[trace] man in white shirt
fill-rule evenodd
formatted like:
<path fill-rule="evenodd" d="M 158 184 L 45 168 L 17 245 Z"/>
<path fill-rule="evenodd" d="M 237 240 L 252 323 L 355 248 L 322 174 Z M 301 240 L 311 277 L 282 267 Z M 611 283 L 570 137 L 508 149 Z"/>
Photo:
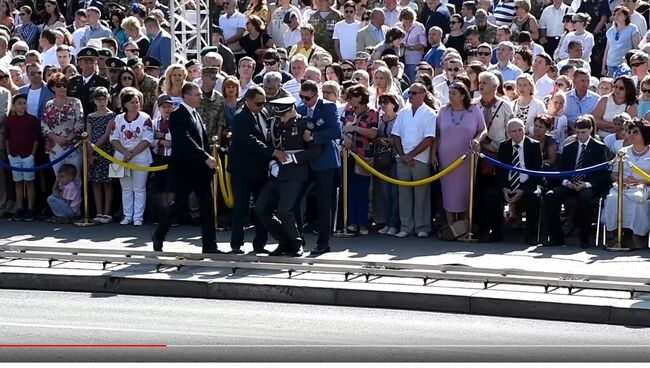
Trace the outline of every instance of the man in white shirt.
<path fill-rule="evenodd" d="M 434 88 L 437 93 L 436 98 L 438 98 L 442 107 L 449 102 L 449 86 L 450 82 L 454 81 L 455 77 L 459 74 L 463 73 L 463 63 L 461 59 L 452 58 L 445 63 L 445 72 L 442 74 L 447 78 L 443 81 L 434 85 Z"/>
<path fill-rule="evenodd" d="M 59 66 L 56 53 L 56 48 L 55 44 L 56 40 L 56 31 L 50 29 L 42 30 L 39 41 L 39 45 L 43 51 L 42 52 L 41 57 L 44 65 L 52 65 Z"/>
<path fill-rule="evenodd" d="M 296 101 L 300 101 L 300 92 L 301 82 L 305 76 L 305 72 L 307 68 L 308 64 L 307 60 L 305 56 L 301 54 L 295 54 L 291 59 L 290 68 L 291 66 L 291 74 L 294 78 L 287 82 L 282 86 L 282 87 L 294 97 Z"/>
<path fill-rule="evenodd" d="M 344 5 L 344 20 L 337 22 L 334 27 L 333 37 L 336 55 L 339 60 L 351 60 L 355 58 L 357 44 L 356 41 L 356 35 L 361 28 L 361 22 L 355 20 L 355 3 L 352 1 L 347 1 Z M 388 0 L 394 2 L 396 0 Z"/>
<path fill-rule="evenodd" d="M 0 64 L 6 67 L 8 67 L 10 64 L 13 57 L 11 53 L 8 50 L 8 40 L 4 36 L 0 36 Z"/>
<path fill-rule="evenodd" d="M 278 0 L 276 3 L 276 8 L 273 12 L 267 28 L 268 32 L 276 46 L 280 48 L 288 48 L 294 45 L 293 44 L 289 45 L 285 44 L 284 39 L 284 35 L 290 27 L 284 21 L 286 14 L 291 13 L 295 14 L 299 25 L 301 21 L 300 11 L 297 7 L 291 4 L 291 0 Z"/>
<path fill-rule="evenodd" d="M 399 17 L 401 10 L 401 8 L 397 6 L 397 0 L 385 0 L 385 7 L 382 8 L 385 17 L 384 24 L 390 28 L 394 27 L 399 21 Z"/>
<path fill-rule="evenodd" d="M 563 16 L 569 11 L 569 6 L 565 5 L 562 0 L 553 0 L 553 4 L 546 7 L 542 12 L 539 22 L 539 41 L 544 47 L 547 54 L 552 55 L 559 44 L 560 38 L 564 32 Z"/>
<path fill-rule="evenodd" d="M 240 98 L 244 96 L 247 90 L 252 86 L 256 85 L 253 81 L 253 74 L 255 70 L 256 66 L 256 62 L 251 58 L 246 56 L 239 60 L 238 66 L 240 89 Z"/>
<path fill-rule="evenodd" d="M 236 9 L 237 3 L 235 0 L 227 0 L 223 2 L 225 13 L 219 17 L 219 25 L 223 31 L 223 43 L 232 49 L 231 44 L 236 43 L 241 39 L 246 29 L 246 17 Z"/>
<path fill-rule="evenodd" d="M 541 53 L 535 57 L 533 65 L 533 78 L 536 84 L 536 91 L 535 97 L 542 100 L 552 92 L 554 88 L 554 82 L 547 74 L 550 69 L 552 61 L 551 57 L 545 53 Z"/>
<path fill-rule="evenodd" d="M 636 11 L 638 4 L 638 0 L 623 0 L 623 5 L 629 9 L 630 13 L 630 19 L 631 23 L 637 26 L 640 36 L 645 35 L 648 30 L 647 22 L 643 15 Z"/>
<path fill-rule="evenodd" d="M 476 24 L 476 20 L 475 16 L 477 9 L 476 3 L 472 1 L 465 1 L 462 5 L 460 12 L 463 17 L 463 22 L 462 31 L 464 32 L 471 26 Z"/>
<path fill-rule="evenodd" d="M 414 83 L 409 90 L 409 103 L 399 113 L 391 133 L 395 141 L 395 147 L 398 154 L 397 163 L 397 176 L 399 180 L 414 181 L 430 176 L 431 170 L 430 162 L 431 158 L 430 149 L 435 137 L 436 125 L 436 112 L 424 104 L 426 89 L 421 83 Z M 416 233 L 419 238 L 426 238 L 431 230 L 431 210 L 430 185 L 424 185 L 415 187 L 399 186 L 399 212 L 401 224 L 400 230 L 395 236 L 401 238 L 405 237 L 412 233 Z"/>

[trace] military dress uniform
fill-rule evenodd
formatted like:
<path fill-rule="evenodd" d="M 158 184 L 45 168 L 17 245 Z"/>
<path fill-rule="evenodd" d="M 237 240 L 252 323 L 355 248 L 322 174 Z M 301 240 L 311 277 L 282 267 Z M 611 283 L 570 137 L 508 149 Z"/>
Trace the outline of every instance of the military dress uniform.
<path fill-rule="evenodd" d="M 302 189 L 309 177 L 309 160 L 320 155 L 321 145 L 305 141 L 304 132 L 313 130 L 313 123 L 307 118 L 298 116 L 285 123 L 281 123 L 280 116 L 284 113 L 294 108 L 295 100 L 292 96 L 273 101 L 273 105 L 277 106 L 275 117 L 271 119 L 270 128 L 271 141 L 275 149 L 284 151 L 289 157 L 287 163 L 282 163 L 274 158 L 269 164 L 269 179 L 263 189 L 255 205 L 255 210 L 259 220 L 270 234 L 278 241 L 278 247 L 271 255 L 283 255 L 298 256 L 302 255 L 302 240 L 296 222 L 295 204 L 298 200 Z M 274 214 L 277 209 L 277 215 Z"/>
<path fill-rule="evenodd" d="M 334 26 L 338 22 L 344 19 L 340 12 L 332 8 L 325 18 L 321 17 L 320 11 L 315 12 L 310 18 L 308 22 L 314 29 L 314 43 L 323 48 L 334 57 L 336 55 L 333 38 Z"/>
<path fill-rule="evenodd" d="M 160 77 L 162 66 L 162 62 L 157 59 L 153 57 L 149 56 L 143 58 L 142 61 L 144 65 L 145 73 L 157 78 Z"/>
<path fill-rule="evenodd" d="M 108 90 L 110 90 L 110 81 L 107 79 L 95 73 L 90 78 L 86 84 L 84 81 L 84 77 L 81 75 L 77 75 L 69 80 L 68 85 L 67 95 L 73 97 L 78 98 L 82 103 L 85 118 L 91 113 L 95 112 L 95 105 L 91 98 L 93 90 L 99 87 L 104 87 Z M 97 60 L 99 55 L 97 50 L 91 47 L 87 47 L 80 50 L 77 56 L 78 59 L 89 58 Z"/>

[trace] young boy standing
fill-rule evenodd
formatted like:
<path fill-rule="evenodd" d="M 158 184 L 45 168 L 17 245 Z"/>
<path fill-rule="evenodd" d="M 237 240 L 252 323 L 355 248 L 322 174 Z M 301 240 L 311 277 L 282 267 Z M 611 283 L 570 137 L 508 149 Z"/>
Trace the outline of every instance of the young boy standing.
<path fill-rule="evenodd" d="M 6 137 L 6 146 L 8 150 L 8 156 L 10 165 L 14 167 L 26 169 L 34 168 L 34 159 L 38 145 L 40 133 L 40 125 L 38 119 L 34 116 L 27 113 L 27 94 L 17 94 L 12 99 L 12 106 L 11 111 L 6 120 L 6 125 L 5 129 Z M 12 171 L 13 180 L 15 183 L 16 207 L 16 213 L 12 219 L 15 221 L 34 221 L 35 186 L 34 183 L 35 177 L 35 173 L 31 171 Z M 27 200 L 27 210 L 24 206 L 24 198 L 26 194 Z"/>

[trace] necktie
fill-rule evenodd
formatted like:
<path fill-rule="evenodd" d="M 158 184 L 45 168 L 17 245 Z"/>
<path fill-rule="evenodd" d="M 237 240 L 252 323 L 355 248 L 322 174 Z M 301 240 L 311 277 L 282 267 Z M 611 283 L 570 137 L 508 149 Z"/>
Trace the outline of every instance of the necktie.
<path fill-rule="evenodd" d="M 580 153 L 577 159 L 575 169 L 579 169 L 583 167 L 584 160 L 586 149 L 586 143 L 585 145 L 584 143 L 580 145 Z M 578 174 L 580 175 L 576 175 L 573 177 L 573 181 L 580 181 L 584 179 L 586 175 Z"/>
<path fill-rule="evenodd" d="M 520 176 L 519 172 L 515 171 L 510 171 L 508 180 L 509 180 L 510 191 L 514 191 L 518 189 L 520 185 Z M 519 144 L 515 144 L 513 147 L 513 152 L 512 167 L 519 167 L 520 162 L 519 153 Z"/>
<path fill-rule="evenodd" d="M 311 108 L 307 108 L 307 114 L 309 118 L 312 118 L 313 116 L 313 109 Z"/>
<path fill-rule="evenodd" d="M 260 120 L 258 114 L 255 114 L 256 126 L 256 130 L 257 128 L 258 132 L 263 133 L 263 132 Z"/>

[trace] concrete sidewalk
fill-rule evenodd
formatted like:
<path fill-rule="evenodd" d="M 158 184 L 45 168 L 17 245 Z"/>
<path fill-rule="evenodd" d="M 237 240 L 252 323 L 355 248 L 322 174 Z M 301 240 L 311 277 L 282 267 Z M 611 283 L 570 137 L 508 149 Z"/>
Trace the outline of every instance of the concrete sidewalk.
<path fill-rule="evenodd" d="M 345 283 L 343 275 L 317 272 L 295 274 L 290 280 L 286 272 L 263 270 L 240 270 L 233 274 L 231 269 L 198 267 L 164 268 L 158 274 L 152 265 L 134 264 L 121 265 L 111 264 L 103 271 L 101 263 L 85 262 L 56 262 L 48 269 L 46 261 L 0 259 L 0 288 L 56 290 L 234 299 L 411 309 L 604 323 L 650 326 L 650 295 L 637 293 L 632 300 L 627 292 L 588 290 L 576 290 L 570 296 L 565 288 L 545 292 L 540 286 L 496 285 L 484 289 L 482 283 L 439 281 L 423 286 L 421 279 L 413 279 L 386 277 L 372 278 L 366 283 L 364 277 L 356 277 Z M 648 267 L 650 250 L 631 253 L 610 253 L 601 248 L 582 249 L 576 246 L 546 248 L 529 246 L 513 241 L 490 244 L 471 244 L 412 238 L 400 239 L 377 235 L 332 240 L 333 251 L 318 258 L 369 261 L 394 261 L 438 265 L 462 265 L 484 268 L 503 268 L 564 273 L 650 278 Z M 0 244 L 7 245 L 151 250 L 152 226 L 136 227 L 113 224 L 84 228 L 38 222 L 24 223 L 1 220 L 0 225 Z M 164 251 L 192 253 L 200 253 L 200 229 L 195 227 L 173 228 Z M 219 249 L 228 251 L 229 233 L 219 233 Z M 308 244 L 314 245 L 314 237 L 308 236 Z M 244 251 L 252 250 L 251 244 L 247 242 Z"/>

